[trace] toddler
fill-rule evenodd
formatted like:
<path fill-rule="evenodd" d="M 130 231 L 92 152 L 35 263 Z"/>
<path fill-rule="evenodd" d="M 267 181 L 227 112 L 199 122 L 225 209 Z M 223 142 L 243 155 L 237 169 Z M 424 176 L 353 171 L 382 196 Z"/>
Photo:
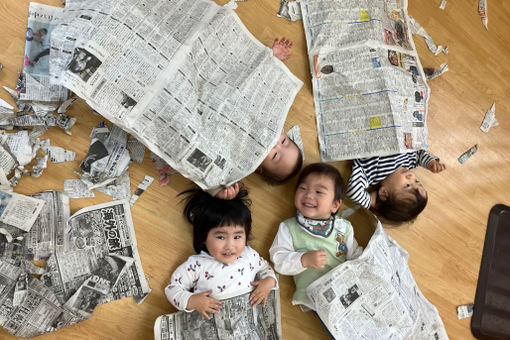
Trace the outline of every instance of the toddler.
<path fill-rule="evenodd" d="M 439 173 L 447 167 L 438 161 L 440 159 L 422 150 L 415 152 L 353 160 L 352 170 L 347 189 L 347 196 L 367 209 L 371 208 L 379 215 L 392 222 L 412 221 L 425 208 L 427 201 L 427 192 L 411 169 L 415 168 L 419 165 L 426 168 L 434 173 Z M 370 194 L 366 189 L 370 186 L 376 186 Z"/>
<path fill-rule="evenodd" d="M 359 256 L 362 252 L 362 247 L 359 247 L 354 237 L 354 232 L 350 222 L 337 216 L 336 214 L 341 205 L 344 194 L 344 185 L 343 180 L 338 170 L 332 166 L 324 163 L 315 163 L 305 167 L 299 177 L 295 195 L 294 203 L 297 210 L 296 216 L 282 222 L 270 250 L 270 255 L 277 272 L 286 275 L 294 275 L 296 290 L 291 303 L 301 305 L 302 309 L 315 309 L 305 292 L 308 285 L 339 264 Z"/>
<path fill-rule="evenodd" d="M 265 306 L 270 291 L 277 286 L 276 276 L 267 261 L 262 258 L 257 252 L 246 244 L 250 236 L 251 224 L 251 214 L 248 206 L 247 191 L 242 188 L 233 200 L 223 200 L 211 196 L 207 193 L 197 189 L 186 191 L 180 194 L 187 195 L 184 213 L 188 220 L 193 226 L 193 245 L 197 255 L 190 256 L 187 261 L 179 266 L 172 275 L 170 284 L 165 288 L 166 297 L 177 309 L 189 312 L 196 310 L 206 318 L 210 319 L 209 313 L 218 314 L 222 304 L 219 300 L 243 294 L 250 291 L 255 287 L 250 296 L 250 303 L 255 306 L 262 302 Z M 260 280 L 254 281 L 257 274 Z"/>

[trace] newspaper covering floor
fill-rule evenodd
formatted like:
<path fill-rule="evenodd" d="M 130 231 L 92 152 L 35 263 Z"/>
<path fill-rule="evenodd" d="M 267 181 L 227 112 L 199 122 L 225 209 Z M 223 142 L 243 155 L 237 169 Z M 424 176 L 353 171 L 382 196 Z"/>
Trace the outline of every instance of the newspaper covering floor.
<path fill-rule="evenodd" d="M 207 339 L 230 340 L 273 340 L 282 339 L 279 289 L 271 290 L 265 308 L 261 303 L 254 308 L 249 302 L 249 293 L 223 300 L 219 314 L 214 314 L 209 321 L 196 311 L 189 313 L 183 311 L 158 317 L 155 322 L 154 329 L 154 340 L 161 340 Z"/>
<path fill-rule="evenodd" d="M 377 227 L 362 255 L 357 259 L 343 263 L 312 283 L 307 289 L 307 294 L 316 306 L 316 311 L 324 324 L 336 339 L 406 339 L 413 340 L 428 339 L 443 340 L 448 339 L 443 323 L 436 308 L 424 297 L 417 285 L 408 266 L 408 253 L 386 234 L 380 222 L 377 222 Z"/>
<path fill-rule="evenodd" d="M 59 329 L 88 319 L 97 305 L 132 295 L 136 301 L 142 301 L 150 291 L 139 258 L 133 224 L 130 213 L 130 207 L 128 201 L 115 201 L 85 208 L 69 217 L 69 198 L 60 192 L 54 191 L 47 191 L 24 198 L 18 198 L 19 202 L 34 200 L 43 202 L 44 206 L 38 214 L 23 213 L 26 219 L 36 219 L 28 232 L 14 233 L 15 226 L 8 229 L 11 239 L 9 243 L 5 233 L 0 233 L 0 326 L 13 335 L 21 337 L 33 337 Z M 37 267 L 27 260 L 46 260 L 46 268 Z M 39 279 L 31 274 L 41 275 Z"/>
<path fill-rule="evenodd" d="M 429 89 L 412 38 L 409 26 L 406 0 L 364 1 L 357 0 L 337 1 L 301 0 L 300 3 L 312 77 L 314 101 L 321 156 L 322 161 L 332 161 L 386 155 L 427 148 L 427 135 L 426 118 Z"/>

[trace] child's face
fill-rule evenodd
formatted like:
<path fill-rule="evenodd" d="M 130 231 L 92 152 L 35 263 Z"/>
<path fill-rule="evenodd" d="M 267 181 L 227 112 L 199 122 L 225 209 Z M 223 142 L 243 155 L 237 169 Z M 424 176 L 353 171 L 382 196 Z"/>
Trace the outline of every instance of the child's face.
<path fill-rule="evenodd" d="M 311 173 L 298 185 L 295 195 L 295 207 L 306 217 L 316 219 L 326 219 L 330 217 L 332 213 L 336 213 L 341 204 L 342 200 L 335 200 L 335 186 L 332 178 L 322 175 Z"/>
<path fill-rule="evenodd" d="M 413 191 L 418 190 L 421 196 L 425 198 L 427 196 L 427 192 L 418 179 L 413 171 L 407 169 L 403 167 L 399 167 L 397 170 L 384 179 L 381 183 L 381 187 L 379 191 L 381 195 L 381 190 L 390 195 L 398 195 L 403 198 L 403 196 L 410 196 L 414 197 Z"/>
<path fill-rule="evenodd" d="M 263 171 L 267 171 L 276 174 L 282 178 L 287 177 L 295 168 L 300 152 L 299 148 L 284 134 L 281 134 L 279 140 L 273 147 L 260 166 Z"/>
<path fill-rule="evenodd" d="M 211 229 L 208 234 L 205 244 L 209 254 L 215 258 L 218 261 L 225 264 L 231 264 L 241 255 L 246 245 L 246 236 L 244 226 L 223 226 Z"/>

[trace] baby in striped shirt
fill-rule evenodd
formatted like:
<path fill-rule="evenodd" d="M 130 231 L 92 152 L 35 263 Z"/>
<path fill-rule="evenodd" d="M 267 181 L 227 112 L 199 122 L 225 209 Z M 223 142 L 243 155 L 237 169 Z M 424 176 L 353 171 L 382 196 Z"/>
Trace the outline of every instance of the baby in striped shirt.
<path fill-rule="evenodd" d="M 423 150 L 415 152 L 358 159 L 354 160 L 346 194 L 355 202 L 368 209 L 372 209 L 377 214 L 390 222 L 401 222 L 410 221 L 417 217 L 425 207 L 427 203 L 427 192 L 411 169 L 421 166 L 434 173 L 438 173 L 446 169 L 445 165 L 436 157 Z M 374 186 L 372 192 L 366 191 L 370 186 Z"/>

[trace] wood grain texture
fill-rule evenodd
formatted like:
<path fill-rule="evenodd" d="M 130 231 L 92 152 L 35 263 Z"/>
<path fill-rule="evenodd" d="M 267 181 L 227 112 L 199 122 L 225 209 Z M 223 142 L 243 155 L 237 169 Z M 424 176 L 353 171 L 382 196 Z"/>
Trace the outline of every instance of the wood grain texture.
<path fill-rule="evenodd" d="M 510 140 L 509 136 L 510 86 L 510 2 L 506 0 L 489 0 L 489 31 L 485 30 L 477 13 L 477 1 L 448 1 L 445 12 L 439 9 L 440 0 L 423 1 L 410 0 L 409 12 L 439 44 L 449 46 L 449 54 L 436 57 L 428 51 L 422 38 L 414 37 L 423 66 L 438 66 L 445 61 L 449 62 L 449 72 L 429 83 L 431 90 L 428 121 L 430 151 L 440 157 L 449 169 L 436 175 L 420 168 L 416 172 L 430 194 L 428 206 L 415 222 L 398 228 L 387 228 L 387 232 L 410 253 L 410 268 L 422 292 L 438 309 L 451 339 L 471 339 L 470 319 L 456 320 L 456 305 L 473 302 L 489 210 L 496 203 L 510 204 Z M 43 336 L 38 339 L 152 339 L 153 323 L 157 316 L 176 311 L 166 300 L 163 291 L 173 270 L 193 253 L 190 227 L 181 216 L 182 207 L 175 195 L 192 186 L 191 182 L 178 175 L 173 175 L 168 186 L 161 187 L 155 182 L 135 204 L 132 211 L 140 255 L 145 273 L 151 278 L 149 283 L 153 291 L 142 305 L 136 305 L 130 298 L 98 306 L 89 321 Z M 319 161 L 317 136 L 306 45 L 301 23 L 286 21 L 275 16 L 279 6 L 279 0 L 250 0 L 240 3 L 236 11 L 251 33 L 264 44 L 270 46 L 274 38 L 284 36 L 294 42 L 293 57 L 284 63 L 304 84 L 289 112 L 285 127 L 301 124 L 307 163 Z M 41 178 L 23 177 L 16 189 L 20 193 L 29 194 L 48 189 L 63 190 L 63 179 L 76 178 L 79 162 L 88 151 L 90 130 L 102 119 L 93 115 L 82 100 L 72 107 L 69 113 L 79 119 L 70 136 L 54 127 L 42 137 L 51 139 L 52 144 L 77 151 L 77 162 L 50 164 Z M 293 203 L 294 181 L 279 187 L 268 186 L 255 174 L 244 180 L 250 191 L 254 224 L 251 245 L 266 257 L 279 223 L 294 213 Z M 0 61 L 5 67 L 0 73 L 0 85 L 15 86 L 17 69 L 22 65 L 29 0 L 0 0 Z M 304 313 L 290 303 L 294 287 L 292 277 L 280 277 L 284 339 L 329 339 L 316 317 L 310 313 Z M 158 178 L 157 172 L 147 155 L 142 165 L 132 164 L 130 172 L 133 191 L 146 174 Z M 479 129 L 485 112 L 496 101 L 496 116 L 500 125 L 486 134 Z M 360 244 L 366 244 L 372 231 L 360 213 L 353 220 Z M 71 200 L 72 212 L 89 205 L 109 201 L 109 197 L 98 193 L 94 199 Z M 457 160 L 459 156 L 477 142 L 480 150 L 462 166 Z M 334 163 L 347 181 L 350 172 L 351 162 L 345 161 Z M 14 338 L 0 328 L 0 339 Z M 59 5 L 57 0 L 41 1 L 46 4 Z M 0 92 L 2 98 L 12 103 L 6 92 Z"/>

